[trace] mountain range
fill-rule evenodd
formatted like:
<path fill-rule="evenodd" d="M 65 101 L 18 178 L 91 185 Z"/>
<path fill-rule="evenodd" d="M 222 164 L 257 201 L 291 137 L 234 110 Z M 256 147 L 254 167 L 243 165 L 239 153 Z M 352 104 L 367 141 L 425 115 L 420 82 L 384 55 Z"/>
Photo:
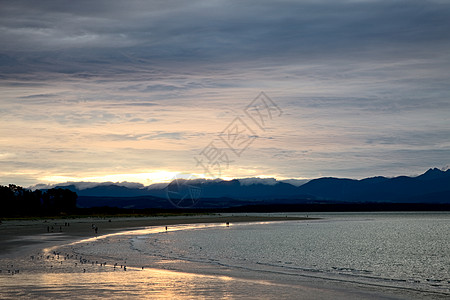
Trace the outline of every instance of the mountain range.
<path fill-rule="evenodd" d="M 391 178 L 378 176 L 359 180 L 328 177 L 314 179 L 298 186 L 291 183 L 268 179 L 253 178 L 226 180 L 208 180 L 204 179 L 188 180 L 179 179 L 167 184 L 157 184 L 146 187 L 140 184 L 128 183 L 103 183 L 99 184 L 89 183 L 79 183 L 61 184 L 56 187 L 66 188 L 77 193 L 78 197 L 77 205 L 84 208 L 105 206 L 123 208 L 171 208 L 175 207 L 186 208 L 222 208 L 255 205 L 262 205 L 320 203 L 450 203 L 450 170 L 445 171 L 433 168 L 416 177 L 400 176 Z"/>

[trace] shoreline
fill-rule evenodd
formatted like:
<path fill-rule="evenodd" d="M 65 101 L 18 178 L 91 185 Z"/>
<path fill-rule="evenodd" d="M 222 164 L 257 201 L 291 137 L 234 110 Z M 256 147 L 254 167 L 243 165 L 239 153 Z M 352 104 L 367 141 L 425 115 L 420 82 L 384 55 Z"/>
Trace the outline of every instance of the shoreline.
<path fill-rule="evenodd" d="M 0 225 L 0 257 L 18 254 L 30 248 L 36 249 L 36 247 L 45 248 L 47 244 L 57 245 L 85 238 L 100 236 L 101 235 L 153 226 L 166 226 L 186 224 L 217 223 L 263 222 L 282 221 L 314 220 L 314 218 L 292 217 L 258 216 L 232 215 L 194 215 L 190 216 L 182 215 L 178 216 L 122 217 L 92 217 L 68 219 L 9 220 L 3 221 Z M 97 227 L 97 232 L 93 229 Z"/>

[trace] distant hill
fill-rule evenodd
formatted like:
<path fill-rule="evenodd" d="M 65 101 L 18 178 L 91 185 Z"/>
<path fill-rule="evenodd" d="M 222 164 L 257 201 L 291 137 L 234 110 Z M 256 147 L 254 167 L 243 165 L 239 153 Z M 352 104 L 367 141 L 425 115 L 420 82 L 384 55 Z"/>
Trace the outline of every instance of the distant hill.
<path fill-rule="evenodd" d="M 299 186 L 271 179 L 236 179 L 228 181 L 222 180 L 200 180 L 184 181 L 163 185 L 159 184 L 147 187 L 137 184 L 131 184 L 123 185 L 111 183 L 103 183 L 96 186 L 92 184 L 86 188 L 86 183 L 78 184 L 59 185 L 59 186 L 78 193 L 78 207 L 92 207 L 107 206 L 123 208 L 169 208 L 178 205 L 183 207 L 210 208 L 233 207 L 248 205 L 302 204 L 311 203 L 450 203 L 450 170 L 444 171 L 434 168 L 416 177 L 401 176 L 392 178 L 382 177 L 373 177 L 360 180 L 336 178 L 331 177 L 315 179 Z M 196 192 L 195 198 L 190 199 L 192 191 Z M 176 197 L 188 197 L 183 200 Z M 176 193 L 168 194 L 168 191 Z"/>
<path fill-rule="evenodd" d="M 448 196 L 450 192 L 450 170 L 444 171 L 437 169 L 430 169 L 425 173 L 416 177 L 401 176 L 392 178 L 378 177 L 370 178 L 359 180 L 332 178 L 322 178 L 313 180 L 299 187 L 301 193 L 314 195 L 318 199 L 351 202 L 372 202 L 421 203 L 450 203 L 450 199 Z"/>

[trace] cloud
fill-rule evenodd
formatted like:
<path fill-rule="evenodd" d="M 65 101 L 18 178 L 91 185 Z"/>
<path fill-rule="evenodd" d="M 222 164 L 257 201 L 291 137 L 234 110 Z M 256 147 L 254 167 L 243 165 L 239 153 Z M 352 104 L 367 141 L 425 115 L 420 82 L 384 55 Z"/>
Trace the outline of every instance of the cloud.
<path fill-rule="evenodd" d="M 139 107 L 149 107 L 154 106 L 159 104 L 147 102 L 128 102 L 124 101 L 120 103 L 109 103 L 105 105 L 112 107 L 117 106 L 126 106 L 130 107 L 134 106 Z"/>
<path fill-rule="evenodd" d="M 56 94 L 33 94 L 35 95 L 30 95 L 21 97 L 22 99 L 26 99 L 43 98 L 51 98 L 58 97 L 58 95 Z"/>
<path fill-rule="evenodd" d="M 375 136 L 368 139 L 367 142 L 368 144 L 381 145 L 392 145 L 408 147 L 410 149 L 421 149 L 425 148 L 430 149 L 436 149 L 437 147 L 446 146 L 444 145 L 450 142 L 447 140 L 450 135 L 450 130 L 416 130 L 412 131 L 401 131 L 391 132 L 385 135 L 381 136 Z"/>
<path fill-rule="evenodd" d="M 429 52 L 431 48 L 447 47 L 450 7 L 444 3 L 429 1 L 426 6 L 420 1 L 410 1 L 403 3 L 393 3 L 389 1 L 342 2 L 328 1 L 286 1 L 276 4 L 271 1 L 259 1 L 255 2 L 217 1 L 213 4 L 206 5 L 201 1 L 169 1 L 166 5 L 159 2 L 130 1 L 125 9 L 118 1 L 86 3 L 87 10 L 76 7 L 69 1 L 62 1 L 55 7 L 44 1 L 31 7 L 26 0 L 2 3 L 0 23 L 3 32 L 0 38 L 4 65 L 10 65 L 16 70 L 39 65 L 46 70 L 66 73 L 81 72 L 83 68 L 106 75 L 114 68 L 116 73 L 126 70 L 130 73 L 143 64 L 153 68 L 159 63 L 172 64 L 171 69 L 182 68 L 187 64 L 204 69 L 207 64 L 242 61 L 254 61 L 261 63 L 261 59 L 288 63 L 308 60 L 321 61 L 336 58 L 346 59 L 351 52 L 352 59 L 381 61 L 379 60 L 406 58 Z M 179 89 L 172 85 L 152 85 L 156 89 Z"/>
<path fill-rule="evenodd" d="M 231 158 L 233 163 L 226 175 L 230 177 L 269 175 L 278 178 L 308 178 L 323 175 L 356 177 L 398 173 L 421 172 L 431 165 L 444 165 L 449 163 L 443 154 L 450 149 L 449 96 L 450 42 L 450 4 L 444 1 L 334 1 L 328 0 L 280 1 L 126 1 L 40 1 L 33 4 L 21 0 L 0 2 L 0 84 L 2 91 L 0 102 L 0 152 L 17 154 L 11 161 L 3 160 L 1 178 L 18 179 L 22 175 L 27 183 L 48 176 L 85 177 L 101 175 L 97 173 L 137 173 L 156 168 L 191 173 L 198 172 L 192 157 L 202 149 L 237 116 L 244 117 L 243 109 L 262 89 L 283 109 L 283 116 L 271 124 L 242 156 Z"/>
<path fill-rule="evenodd" d="M 186 134 L 182 132 L 157 132 L 155 133 L 147 133 L 134 135 L 132 134 L 116 134 L 104 135 L 104 138 L 113 140 L 122 141 L 128 141 L 151 140 L 157 140 L 161 139 L 178 140 L 184 139 Z"/>
<path fill-rule="evenodd" d="M 145 120 L 141 118 L 135 118 L 128 120 L 128 122 L 144 122 Z"/>

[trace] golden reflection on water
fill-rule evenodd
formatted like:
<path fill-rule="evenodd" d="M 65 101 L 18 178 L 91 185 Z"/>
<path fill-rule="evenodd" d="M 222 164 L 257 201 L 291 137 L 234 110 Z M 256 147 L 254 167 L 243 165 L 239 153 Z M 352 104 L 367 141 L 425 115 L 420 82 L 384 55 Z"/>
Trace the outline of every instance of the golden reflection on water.
<path fill-rule="evenodd" d="M 1 299 L 31 298 L 36 299 L 61 299 L 65 297 L 72 299 L 87 299 L 104 298 L 125 299 L 129 298 L 138 299 L 233 299 L 243 295 L 252 295 L 262 299 L 271 294 L 276 286 L 266 281 L 237 279 L 231 277 L 194 274 L 164 270 L 153 269 L 137 270 L 138 269 L 125 272 L 66 273 L 53 273 L 23 274 L 6 278 L 0 278 L 1 289 L 0 294 Z"/>

